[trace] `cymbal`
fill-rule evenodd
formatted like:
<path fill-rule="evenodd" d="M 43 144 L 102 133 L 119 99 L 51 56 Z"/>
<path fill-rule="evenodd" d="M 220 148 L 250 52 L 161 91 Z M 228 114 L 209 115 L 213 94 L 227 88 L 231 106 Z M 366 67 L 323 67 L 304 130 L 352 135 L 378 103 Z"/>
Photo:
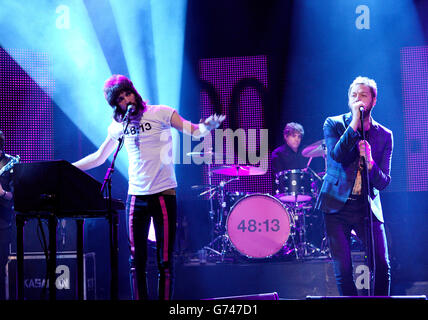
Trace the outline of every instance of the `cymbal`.
<path fill-rule="evenodd" d="M 207 152 L 202 151 L 200 152 L 189 152 L 185 155 L 189 156 L 193 156 L 195 155 L 200 156 L 202 157 L 206 155 L 211 156 L 215 156 L 213 155 L 217 154 L 211 151 L 207 151 Z"/>
<path fill-rule="evenodd" d="M 308 146 L 304 149 L 303 148 L 302 155 L 305 157 L 309 157 L 307 158 L 314 157 L 324 157 L 326 154 L 326 150 L 325 141 L 326 140 L 322 139 Z"/>
<path fill-rule="evenodd" d="M 232 176 L 241 176 L 258 175 L 262 175 L 266 173 L 266 170 L 259 167 L 250 166 L 236 165 L 231 165 L 229 166 L 223 166 L 212 169 L 212 172 L 219 174 L 227 175 Z"/>
<path fill-rule="evenodd" d="M 216 186 L 214 185 L 210 185 L 206 184 L 208 185 L 195 185 L 191 186 L 191 189 L 195 190 L 200 189 L 211 188 Z"/>

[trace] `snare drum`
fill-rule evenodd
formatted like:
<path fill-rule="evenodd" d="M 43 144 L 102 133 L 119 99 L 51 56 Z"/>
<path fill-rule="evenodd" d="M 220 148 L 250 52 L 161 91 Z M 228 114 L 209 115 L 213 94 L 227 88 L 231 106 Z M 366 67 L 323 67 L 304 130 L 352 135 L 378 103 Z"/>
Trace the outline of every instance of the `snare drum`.
<path fill-rule="evenodd" d="M 314 196 L 314 180 L 311 174 L 307 172 L 297 169 L 292 170 L 282 171 L 276 174 L 275 183 L 275 197 L 284 202 L 306 202 L 311 201 Z"/>
<path fill-rule="evenodd" d="M 230 240 L 235 249 L 240 253 L 250 258 L 266 258 L 273 255 L 283 248 L 289 237 L 293 220 L 284 205 L 277 199 L 268 194 L 252 194 L 240 199 L 232 208 L 227 218 L 227 233 Z"/>

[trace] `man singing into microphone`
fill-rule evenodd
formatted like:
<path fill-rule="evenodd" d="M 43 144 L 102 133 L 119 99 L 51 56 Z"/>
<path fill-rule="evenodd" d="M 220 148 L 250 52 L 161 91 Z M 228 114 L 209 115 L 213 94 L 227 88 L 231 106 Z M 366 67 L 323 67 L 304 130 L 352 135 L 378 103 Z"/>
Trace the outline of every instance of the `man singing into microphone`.
<path fill-rule="evenodd" d="M 183 119 L 173 108 L 163 105 L 149 105 L 144 102 L 131 81 L 123 75 L 112 75 L 104 84 L 104 94 L 107 101 L 113 109 L 113 119 L 108 129 L 107 137 L 98 150 L 73 164 L 82 170 L 88 170 L 104 163 L 117 147 L 119 139 L 124 138 L 124 144 L 128 153 L 129 163 L 129 184 L 126 208 L 128 236 L 130 251 L 130 264 L 131 286 L 133 299 L 148 299 L 146 273 L 147 251 L 147 243 L 150 221 L 153 216 L 156 237 L 157 255 L 157 263 L 159 271 L 158 294 L 160 300 L 168 300 L 172 297 L 173 263 L 173 252 L 176 229 L 176 196 L 175 189 L 177 185 L 174 167 L 171 159 L 165 151 L 172 150 L 172 144 L 171 127 L 195 137 L 202 137 L 219 126 L 226 116 L 213 115 L 197 125 Z"/>
<path fill-rule="evenodd" d="M 346 296 L 357 296 L 357 289 L 353 280 L 353 272 L 350 245 L 351 233 L 353 229 L 370 254 L 370 258 L 373 254 L 375 264 L 369 264 L 371 270 L 375 269 L 374 296 L 388 296 L 390 285 L 390 268 L 385 230 L 379 191 L 387 187 L 391 180 L 390 173 L 393 144 L 393 137 L 392 132 L 375 121 L 372 117 L 371 112 L 376 103 L 377 97 L 377 86 L 374 80 L 364 77 L 357 77 L 349 87 L 348 96 L 349 113 L 327 118 L 323 127 L 325 141 L 327 148 L 327 170 L 316 204 L 316 208 L 324 212 L 325 224 L 330 251 L 332 256 L 338 289 L 340 294 Z M 370 183 L 368 188 L 366 183 L 367 177 Z M 370 209 L 371 218 L 368 213 L 368 205 Z M 368 189 L 370 194 L 367 196 Z"/>

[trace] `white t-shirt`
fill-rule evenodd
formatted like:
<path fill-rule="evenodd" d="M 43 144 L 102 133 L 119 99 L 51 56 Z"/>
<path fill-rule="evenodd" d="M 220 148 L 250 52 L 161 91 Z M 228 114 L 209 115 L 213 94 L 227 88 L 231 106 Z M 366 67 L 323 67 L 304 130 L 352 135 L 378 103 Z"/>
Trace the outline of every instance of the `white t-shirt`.
<path fill-rule="evenodd" d="M 177 187 L 177 183 L 172 158 L 172 149 L 171 118 L 175 110 L 169 106 L 161 105 L 147 105 L 146 109 L 140 118 L 131 120 L 125 134 L 124 144 L 128 153 L 129 163 L 128 173 L 129 175 L 129 185 L 128 194 L 135 195 L 145 195 L 154 194 L 168 189 Z M 108 129 L 108 135 L 112 138 L 118 140 L 124 133 L 125 123 L 119 123 L 113 120 Z"/>

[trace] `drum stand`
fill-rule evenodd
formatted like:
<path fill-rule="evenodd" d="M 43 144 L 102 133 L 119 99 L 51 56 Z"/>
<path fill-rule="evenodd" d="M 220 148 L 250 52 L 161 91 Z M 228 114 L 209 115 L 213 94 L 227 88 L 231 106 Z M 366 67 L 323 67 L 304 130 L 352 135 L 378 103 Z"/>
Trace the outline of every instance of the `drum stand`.
<path fill-rule="evenodd" d="M 326 235 L 325 234 L 322 240 L 321 245 L 319 251 L 320 249 L 320 254 L 324 256 L 328 256 L 330 255 L 329 246 L 328 248 L 328 243 Z"/>
<path fill-rule="evenodd" d="M 293 220 L 293 232 L 291 233 L 291 237 L 293 248 L 287 252 L 289 253 L 293 252 L 298 260 L 313 256 L 313 255 L 321 253 L 321 250 L 312 244 L 307 241 L 306 216 L 306 209 L 304 208 L 302 203 L 296 201 L 286 207 L 291 210 L 291 216 Z"/>
<path fill-rule="evenodd" d="M 211 232 L 210 243 L 200 250 L 205 251 L 201 254 L 206 256 L 207 251 L 215 255 L 215 257 L 220 257 L 220 261 L 223 262 L 227 253 L 230 249 L 230 243 L 229 238 L 226 234 L 224 223 L 225 210 L 226 206 L 224 186 L 235 180 L 239 180 L 239 176 L 235 177 L 227 181 L 221 181 L 219 185 L 203 192 L 198 196 L 202 196 L 208 193 L 210 194 L 210 222 L 211 226 L 210 230 Z M 218 213 L 216 221 L 214 221 L 215 216 L 215 212 L 213 206 L 213 196 L 217 191 L 218 197 L 217 196 L 220 209 L 216 212 Z M 208 169 L 209 183 L 211 187 L 211 175 L 210 164 Z"/>
<path fill-rule="evenodd" d="M 297 203 L 297 194 L 293 203 L 293 205 L 288 205 L 288 207 L 292 213 L 294 221 L 294 232 L 292 235 L 292 240 L 294 248 L 291 252 L 294 251 L 296 255 L 296 259 L 300 259 L 313 256 L 325 256 L 329 255 L 329 249 L 326 236 L 324 224 L 323 225 L 324 232 L 323 233 L 323 237 L 319 248 L 307 241 L 306 216 L 306 209 L 303 209 L 304 203 Z M 320 181 L 323 181 L 313 169 L 309 167 L 312 157 L 310 157 L 309 161 L 306 168 L 314 177 Z M 323 153 L 323 157 L 326 165 L 325 144 L 322 145 Z M 295 237 L 297 233 L 298 239 L 297 243 Z M 310 205 L 310 209 L 312 209 L 312 205 Z"/>
<path fill-rule="evenodd" d="M 220 257 L 220 261 L 224 263 L 224 258 L 228 249 L 229 241 L 224 229 L 223 222 L 225 204 L 224 197 L 224 181 L 220 181 L 220 185 L 210 190 L 217 189 L 218 191 L 219 197 L 217 197 L 220 205 L 220 209 L 218 213 L 216 223 L 214 220 L 214 212 L 212 200 L 211 196 L 210 208 L 211 236 L 211 240 L 208 245 L 204 246 L 202 250 L 208 251 L 213 254 L 217 257 Z M 215 239 L 213 235 L 217 235 Z M 218 250 L 214 249 L 218 247 Z"/>

